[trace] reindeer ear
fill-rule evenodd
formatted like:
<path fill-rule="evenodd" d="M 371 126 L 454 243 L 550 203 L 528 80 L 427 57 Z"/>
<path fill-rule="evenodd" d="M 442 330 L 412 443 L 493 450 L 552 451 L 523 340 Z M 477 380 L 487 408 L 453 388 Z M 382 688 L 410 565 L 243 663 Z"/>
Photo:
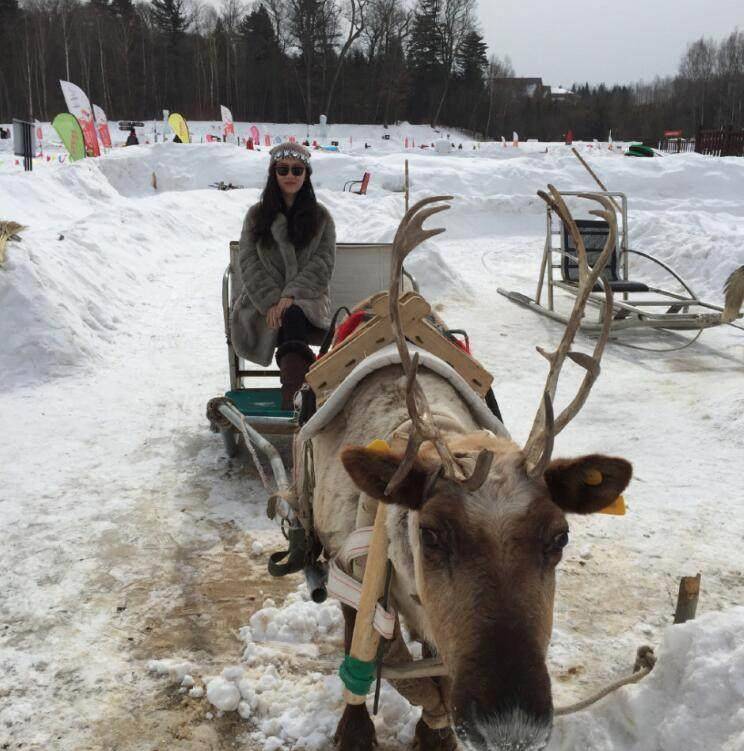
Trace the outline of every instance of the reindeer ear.
<path fill-rule="evenodd" d="M 561 459 L 552 461 L 545 471 L 544 477 L 554 502 L 566 512 L 584 514 L 594 513 L 603 509 L 612 504 L 628 485 L 632 475 L 632 465 L 624 459 L 594 454 L 567 460 Z"/>
<path fill-rule="evenodd" d="M 385 489 L 400 463 L 402 459 L 388 449 L 352 446 L 344 449 L 341 453 L 341 460 L 346 470 L 358 488 L 373 498 L 389 503 L 397 504 L 415 510 L 419 509 L 423 504 L 428 474 L 415 464 L 409 473 L 391 496 L 385 496 Z"/>

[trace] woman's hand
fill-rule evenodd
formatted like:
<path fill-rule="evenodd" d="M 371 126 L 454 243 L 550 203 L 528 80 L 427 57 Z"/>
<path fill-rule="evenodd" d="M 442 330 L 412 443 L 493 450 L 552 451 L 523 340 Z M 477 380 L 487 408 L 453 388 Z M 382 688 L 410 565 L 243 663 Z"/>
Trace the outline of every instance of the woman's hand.
<path fill-rule="evenodd" d="M 277 329 L 281 327 L 282 316 L 285 310 L 294 303 L 294 298 L 290 297 L 282 297 L 278 302 L 267 311 L 266 319 L 269 327 L 273 329 Z"/>

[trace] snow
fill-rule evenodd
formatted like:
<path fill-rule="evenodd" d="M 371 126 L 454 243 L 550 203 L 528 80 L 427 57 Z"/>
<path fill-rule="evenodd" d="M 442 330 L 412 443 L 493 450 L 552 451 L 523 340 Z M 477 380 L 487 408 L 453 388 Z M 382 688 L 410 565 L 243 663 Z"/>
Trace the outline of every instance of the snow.
<path fill-rule="evenodd" d="M 651 751 L 655 749 L 717 749 L 733 751 L 744 748 L 744 693 L 741 686 L 744 673 L 744 606 L 722 613 L 709 613 L 685 624 L 668 628 L 658 654 L 658 664 L 648 677 L 636 686 L 622 689 L 600 704 L 590 713 L 579 713 L 557 723 L 549 750 L 587 748 L 597 751 L 611 751 L 619 747 L 628 751 Z"/>
<path fill-rule="evenodd" d="M 237 709 L 241 699 L 240 691 L 234 683 L 223 677 L 218 677 L 211 680 L 207 683 L 207 700 L 218 709 L 222 711 L 232 711 Z"/>
<path fill-rule="evenodd" d="M 265 516 L 265 494 L 255 473 L 243 460 L 227 461 L 218 437 L 208 432 L 203 405 L 228 386 L 219 288 L 230 241 L 238 236 L 245 211 L 258 197 L 267 169 L 267 154 L 224 144 L 144 144 L 72 165 L 54 158 L 24 175 L 0 140 L 0 217 L 27 224 L 20 243 L 11 242 L 0 278 L 0 510 L 4 583 L 0 604 L 0 745 L 62 749 L 172 747 L 186 715 L 195 739 L 223 737 L 260 749 L 327 749 L 341 710 L 340 660 L 343 625 L 336 603 L 312 604 L 297 580 L 270 581 L 264 559 L 284 542 Z M 706 331 L 695 345 L 678 352 L 649 352 L 609 343 L 599 379 L 582 413 L 557 439 L 557 455 L 599 451 L 626 456 L 635 466 L 626 516 L 571 519 L 571 542 L 559 571 L 554 630 L 548 661 L 557 705 L 571 704 L 629 670 L 639 643 L 656 646 L 659 662 L 649 677 L 582 713 L 557 720 L 550 749 L 744 749 L 744 579 L 742 565 L 741 461 L 744 444 L 744 336 L 730 327 Z M 544 236 L 544 207 L 535 192 L 551 182 L 564 189 L 593 189 L 592 181 L 567 147 L 560 144 L 474 144 L 453 131 L 449 138 L 463 150 L 404 149 L 405 136 L 428 145 L 448 135 L 422 126 L 329 126 L 341 153 L 313 152 L 314 184 L 336 220 L 339 241 L 390 241 L 403 212 L 403 162 L 409 160 L 413 201 L 430 194 L 453 194 L 452 209 L 431 222 L 448 230 L 416 251 L 409 266 L 449 326 L 467 329 L 476 355 L 495 376 L 495 389 L 507 426 L 518 441 L 526 438 L 547 371 L 533 347 L 555 344 L 561 329 L 496 295 L 496 286 L 533 293 Z M 727 273 L 744 263 L 744 160 L 684 154 L 654 159 L 626 159 L 603 143 L 577 145 L 606 184 L 629 195 L 630 244 L 672 265 L 702 297 L 718 303 Z M 385 684 L 376 725 L 381 743 L 394 750 L 409 745 L 419 714 Z M 669 626 L 679 576 L 703 573 L 698 619 L 683 626 Z M 675 336 L 629 334 L 623 342 L 644 346 L 680 343 Z M 367 197 L 342 193 L 343 182 L 373 173 Z M 270 132 L 304 137 L 302 126 L 278 125 Z M 566 398 L 578 377 L 567 372 L 558 397 Z M 208 188 L 216 180 L 244 186 L 224 193 Z M 202 123 L 195 133 L 217 132 L 213 123 Z M 184 701 L 183 716 L 166 704 Z"/>

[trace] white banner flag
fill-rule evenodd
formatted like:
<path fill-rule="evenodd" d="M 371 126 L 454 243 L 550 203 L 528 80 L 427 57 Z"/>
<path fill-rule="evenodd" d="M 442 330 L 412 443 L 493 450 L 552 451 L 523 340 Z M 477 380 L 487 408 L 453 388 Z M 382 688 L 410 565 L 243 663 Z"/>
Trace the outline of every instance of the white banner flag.
<path fill-rule="evenodd" d="M 60 85 L 69 111 L 79 122 L 83 133 L 86 149 L 91 156 L 100 156 L 100 150 L 97 138 L 93 113 L 88 97 L 76 84 L 60 80 Z"/>
<path fill-rule="evenodd" d="M 234 135 L 235 133 L 232 113 L 228 108 L 223 105 L 220 106 L 221 111 L 221 115 L 223 123 L 224 129 L 224 136 Z"/>

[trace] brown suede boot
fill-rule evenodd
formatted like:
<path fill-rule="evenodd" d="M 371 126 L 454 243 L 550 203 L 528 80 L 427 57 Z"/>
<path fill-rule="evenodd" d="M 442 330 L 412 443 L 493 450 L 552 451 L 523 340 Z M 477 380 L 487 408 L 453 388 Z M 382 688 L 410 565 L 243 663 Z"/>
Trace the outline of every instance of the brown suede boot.
<path fill-rule="evenodd" d="M 281 344 L 276 353 L 276 360 L 280 370 L 280 375 L 282 402 L 281 409 L 287 411 L 294 410 L 294 396 L 304 383 L 305 375 L 316 358 L 307 344 L 301 341 L 289 341 Z"/>

